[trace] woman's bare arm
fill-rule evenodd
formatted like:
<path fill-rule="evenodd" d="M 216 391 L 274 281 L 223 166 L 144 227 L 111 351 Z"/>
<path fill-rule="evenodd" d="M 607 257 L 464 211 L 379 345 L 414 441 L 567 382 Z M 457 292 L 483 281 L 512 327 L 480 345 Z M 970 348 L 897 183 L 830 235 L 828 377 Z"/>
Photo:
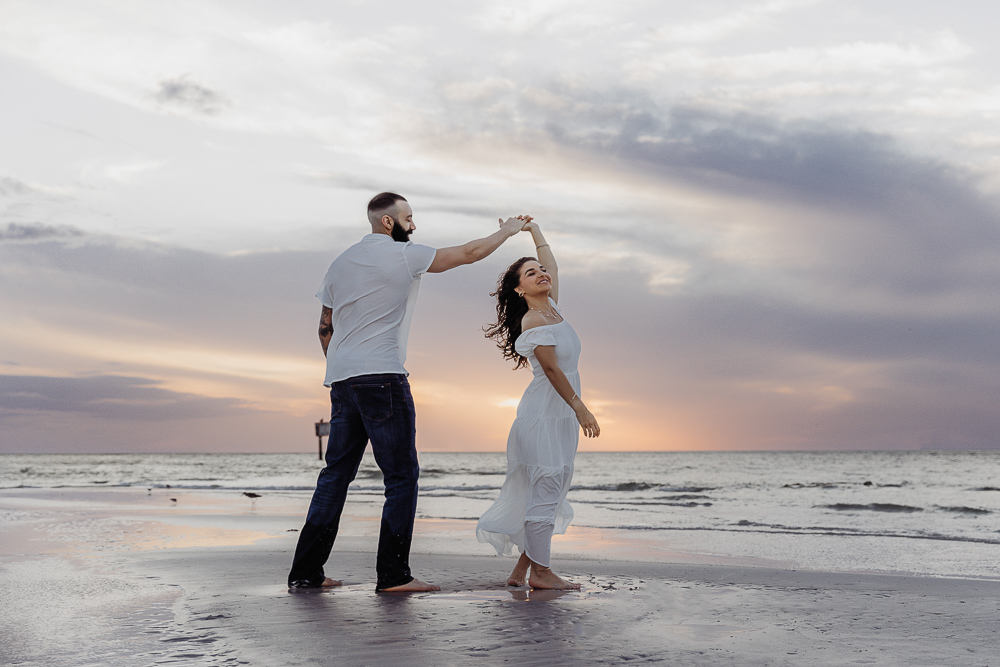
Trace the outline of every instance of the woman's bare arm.
<path fill-rule="evenodd" d="M 551 279 L 551 287 L 550 296 L 557 304 L 559 299 L 558 267 L 550 246 L 545 239 L 537 223 L 530 222 L 524 226 L 525 230 L 530 231 L 534 243 L 536 247 L 536 254 L 540 264 L 545 268 Z"/>
<path fill-rule="evenodd" d="M 554 345 L 541 345 L 534 348 L 535 356 L 555 390 L 574 410 L 586 437 L 598 437 L 600 433 L 600 428 L 596 419 L 576 393 L 565 374 L 558 366 Z"/>

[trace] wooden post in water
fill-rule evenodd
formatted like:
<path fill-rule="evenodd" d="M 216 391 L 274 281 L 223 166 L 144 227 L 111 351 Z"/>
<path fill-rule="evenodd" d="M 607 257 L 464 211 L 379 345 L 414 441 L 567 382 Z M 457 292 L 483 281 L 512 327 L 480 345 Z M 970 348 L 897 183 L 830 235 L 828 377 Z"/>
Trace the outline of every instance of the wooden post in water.
<path fill-rule="evenodd" d="M 323 460 L 323 436 L 330 436 L 330 423 L 326 422 L 322 419 L 317 423 L 315 425 L 315 432 L 318 438 L 318 456 L 319 460 Z"/>

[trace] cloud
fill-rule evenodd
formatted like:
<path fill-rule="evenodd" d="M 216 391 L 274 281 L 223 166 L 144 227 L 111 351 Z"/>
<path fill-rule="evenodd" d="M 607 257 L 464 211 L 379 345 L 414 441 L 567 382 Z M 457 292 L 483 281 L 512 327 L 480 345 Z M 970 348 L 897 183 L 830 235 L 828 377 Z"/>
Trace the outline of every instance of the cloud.
<path fill-rule="evenodd" d="M 301 170 L 299 176 L 304 182 L 329 187 L 360 190 L 373 194 L 388 189 L 387 181 L 399 183 L 391 187 L 407 197 L 418 196 L 433 198 L 450 199 L 454 197 L 454 192 L 440 186 L 435 186 L 420 182 L 419 178 L 412 175 L 394 173 L 390 176 L 384 173 L 368 175 L 360 173 L 348 172 L 321 171 L 314 170 Z"/>
<path fill-rule="evenodd" d="M 9 313 L 18 312 L 55 315 L 67 307 L 77 313 L 76 327 L 97 333 L 109 331 L 109 321 L 115 321 L 115 335 L 136 341 L 181 343 L 198 342 L 240 351 L 251 349 L 287 349 L 288 340 L 308 340 L 307 353 L 312 353 L 315 301 L 313 293 L 335 252 L 330 250 L 247 253 L 229 256 L 104 235 L 81 235 L 74 229 L 72 244 L 54 237 L 63 230 L 36 226 L 23 231 L 16 225 L 14 233 L 52 242 L 5 244 L 0 259 L 0 284 Z"/>
<path fill-rule="evenodd" d="M 101 375 L 89 377 L 49 377 L 14 375 L 0 375 L 0 415 L 27 412 L 66 412 L 81 413 L 113 420 L 162 421 L 180 419 L 212 418 L 231 415 L 241 410 L 241 402 L 234 399 L 205 397 L 170 391 L 157 386 L 159 382 L 146 378 L 111 375 Z"/>
<path fill-rule="evenodd" d="M 35 193 L 35 189 L 19 180 L 9 177 L 0 177 L 0 196 L 23 196 Z"/>
<path fill-rule="evenodd" d="M 9 241 L 36 241 L 83 236 L 83 231 L 67 225 L 48 225 L 40 223 L 28 224 L 9 223 L 6 230 L 0 229 L 0 242 Z"/>
<path fill-rule="evenodd" d="M 680 50 L 657 53 L 643 49 L 643 56 L 632 60 L 625 66 L 628 72 L 640 79 L 682 73 L 685 77 L 698 75 L 726 80 L 759 80 L 780 75 L 798 75 L 813 78 L 850 75 L 866 75 L 905 71 L 919 71 L 952 64 L 973 54 L 973 49 L 964 43 L 953 33 L 946 31 L 935 35 L 928 44 L 899 44 L 891 42 L 850 42 L 828 47 L 801 47 L 732 56 L 713 56 L 687 50 Z"/>
<path fill-rule="evenodd" d="M 214 115 L 231 103 L 225 95 L 188 79 L 186 75 L 160 81 L 157 90 L 154 94 L 154 99 L 163 105 L 172 108 L 182 109 L 205 115 Z"/>
<path fill-rule="evenodd" d="M 770 1 L 738 9 L 727 7 L 722 15 L 708 20 L 683 23 L 671 23 L 649 31 L 649 37 L 654 40 L 660 40 L 669 42 L 696 43 L 715 41 L 758 24 L 762 18 L 815 4 L 820 0 L 770 0 Z"/>
<path fill-rule="evenodd" d="M 822 243 L 828 260 L 819 264 L 851 265 L 857 278 L 909 290 L 944 290 L 983 280 L 995 284 L 1000 274 L 989 262 L 1000 254 L 1000 209 L 977 190 L 977 178 L 959 167 L 908 153 L 888 136 L 816 121 L 783 123 L 751 114 L 723 115 L 678 107 L 665 114 L 643 104 L 609 118 L 607 106 L 586 114 L 575 124 L 549 125 L 549 136 L 564 146 L 614 157 L 635 170 L 658 172 L 662 177 L 684 180 L 699 187 L 762 201 L 777 199 L 827 211 L 836 216 L 819 224 L 805 219 L 798 224 L 811 229 L 809 243 Z"/>
<path fill-rule="evenodd" d="M 782 448 L 918 448 L 932 445 L 944 431 L 956 447 L 996 448 L 1000 414 L 993 407 L 1000 398 L 1000 362 L 995 353 L 1000 342 L 1000 319 L 995 308 L 974 316 L 952 316 L 946 313 L 837 312 L 822 302 L 799 303 L 771 290 L 748 287 L 736 294 L 679 291 L 651 300 L 634 298 L 630 286 L 638 282 L 636 274 L 606 272 L 599 275 L 576 275 L 563 281 L 561 304 L 583 340 L 581 367 L 586 390 L 621 399 L 657 414 L 665 438 L 683 426 L 725 449 Z M 627 412 L 620 407 L 612 412 L 619 422 Z"/>
<path fill-rule="evenodd" d="M 158 161 L 153 161 L 133 162 L 107 165 L 104 169 L 104 173 L 109 179 L 122 183 L 128 183 L 133 181 L 141 174 L 161 168 L 166 162 L 158 159 Z"/>
<path fill-rule="evenodd" d="M 23 378 L 118 378 L 77 386 L 86 398 L 80 412 L 50 411 L 23 426 L 28 435 L 56 414 L 95 422 L 94 444 L 115 430 L 105 409 L 118 404 L 140 422 L 146 408 L 192 405 L 232 424 L 251 413 L 302 421 L 323 402 L 313 289 L 334 254 L 363 233 L 363 194 L 392 189 L 414 198 L 420 242 L 464 242 L 514 205 L 542 218 L 563 270 L 565 309 L 584 339 L 585 387 L 617 423 L 598 447 L 915 446 L 943 427 L 964 443 L 982 442 L 995 423 L 1000 265 L 997 206 L 984 192 L 974 170 L 986 166 L 996 100 L 990 45 L 977 38 L 983 12 L 850 8 L 831 3 L 761 0 L 739 5 L 517 1 L 499 6 L 464 6 L 446 15 L 404 13 L 388 20 L 376 4 L 304 14 L 235 3 L 203 4 L 162 4 L 151 13 L 113 4 L 53 7 L 18 1 L 0 22 L 0 49 L 13 103 L 6 106 L 9 170 L 33 179 L 0 178 L 0 346 L 3 368 Z M 486 263 L 424 280 L 410 350 L 426 445 L 462 448 L 485 442 L 482 424 L 510 423 L 498 403 L 524 389 L 477 330 L 492 314 L 488 291 L 509 258 L 532 252 L 529 239 L 515 239 Z M 232 255 L 78 232 L 82 229 L 154 238 L 202 248 L 309 248 Z M 434 388 L 451 387 L 468 401 L 461 430 L 447 404 L 433 404 Z M 60 204 L 35 180 L 72 187 Z M 74 398 L 45 385 L 32 394 L 39 401 Z M 977 145 L 976 154 L 952 141 L 958 132 Z M 178 123 L 159 110 L 186 115 L 192 122 Z M 52 133 L 51 124 L 82 129 Z"/>
<path fill-rule="evenodd" d="M 29 183 L 10 177 L 0 177 L 0 197 L 8 197 L 14 199 L 45 199 L 53 201 L 66 198 L 66 189 L 33 183 Z"/>
<path fill-rule="evenodd" d="M 518 147 L 525 154 L 560 154 L 571 160 L 658 181 L 664 187 L 684 186 L 733 203 L 733 228 L 742 222 L 770 244 L 772 275 L 800 269 L 798 278 L 849 289 L 876 288 L 898 294 L 943 293 L 971 288 L 977 293 L 1000 287 L 1000 205 L 980 191 L 980 177 L 962 166 L 912 152 L 892 136 L 851 126 L 841 121 L 818 119 L 789 120 L 758 114 L 709 110 L 689 105 L 663 106 L 640 89 L 618 87 L 598 90 L 562 83 L 519 90 L 517 95 L 475 105 L 476 112 L 450 100 L 447 136 L 453 146 L 477 140 Z M 669 233 L 679 236 L 686 233 L 675 212 Z M 760 212 L 770 207 L 770 220 Z"/>

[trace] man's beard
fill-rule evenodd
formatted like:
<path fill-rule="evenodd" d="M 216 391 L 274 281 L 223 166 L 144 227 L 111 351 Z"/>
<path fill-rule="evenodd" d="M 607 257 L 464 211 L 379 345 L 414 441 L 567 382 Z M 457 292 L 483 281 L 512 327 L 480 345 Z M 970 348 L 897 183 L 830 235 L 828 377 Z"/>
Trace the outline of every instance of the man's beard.
<path fill-rule="evenodd" d="M 412 230 L 404 230 L 399 221 L 393 218 L 394 223 L 391 232 L 391 236 L 395 242 L 408 242 Z"/>

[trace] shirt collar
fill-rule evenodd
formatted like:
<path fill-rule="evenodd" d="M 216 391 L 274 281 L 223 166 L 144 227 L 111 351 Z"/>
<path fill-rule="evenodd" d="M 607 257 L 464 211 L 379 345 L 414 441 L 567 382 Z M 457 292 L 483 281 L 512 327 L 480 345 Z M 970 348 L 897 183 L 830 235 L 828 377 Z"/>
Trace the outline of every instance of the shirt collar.
<path fill-rule="evenodd" d="M 381 243 L 383 240 L 395 243 L 397 242 L 389 235 L 384 234 L 370 233 L 362 239 L 363 242 L 374 243 Z M 406 245 L 414 244 L 412 240 L 407 240 Z"/>

